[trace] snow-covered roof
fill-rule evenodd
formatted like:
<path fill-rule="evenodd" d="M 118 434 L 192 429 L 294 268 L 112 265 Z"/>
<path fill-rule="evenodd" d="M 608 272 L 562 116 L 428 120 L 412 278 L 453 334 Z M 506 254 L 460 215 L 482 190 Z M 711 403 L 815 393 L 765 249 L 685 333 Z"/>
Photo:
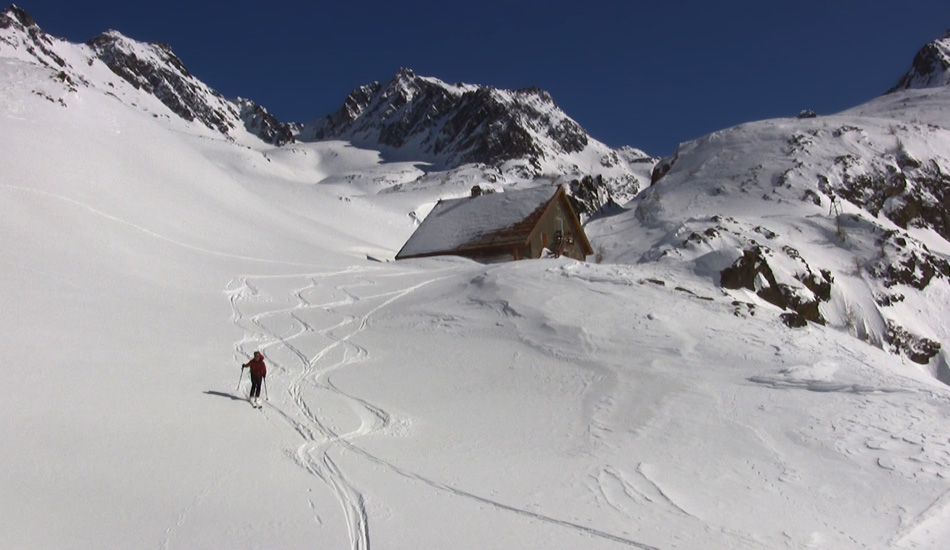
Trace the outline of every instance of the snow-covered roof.
<path fill-rule="evenodd" d="M 512 229 L 548 204 L 555 196 L 559 188 L 555 186 L 544 186 L 529 189 L 485 194 L 478 196 L 440 201 L 413 234 L 396 257 L 399 258 L 429 255 L 497 244 L 504 238 L 510 238 Z"/>

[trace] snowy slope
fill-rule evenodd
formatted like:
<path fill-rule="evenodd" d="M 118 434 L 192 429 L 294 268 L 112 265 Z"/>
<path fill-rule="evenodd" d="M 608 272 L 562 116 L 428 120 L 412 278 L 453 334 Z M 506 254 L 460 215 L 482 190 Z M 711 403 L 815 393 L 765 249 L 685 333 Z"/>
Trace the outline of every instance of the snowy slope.
<path fill-rule="evenodd" d="M 950 443 L 946 437 L 950 392 L 931 373 L 835 327 L 834 322 L 790 331 L 773 308 L 748 292 L 740 299 L 716 289 L 715 275 L 735 251 L 700 243 L 684 250 L 675 239 L 724 208 L 721 234 L 742 246 L 750 223 L 761 222 L 816 267 L 844 265 L 871 245 L 872 221 L 846 221 L 847 245 L 836 243 L 827 204 L 809 206 L 784 186 L 770 201 L 758 179 L 735 189 L 715 156 L 701 162 L 693 153 L 716 141 L 735 145 L 739 162 L 750 137 L 785 143 L 775 121 L 734 129 L 689 145 L 649 196 L 659 210 L 636 210 L 591 224 L 608 264 L 552 260 L 486 266 L 453 258 L 383 263 L 405 242 L 428 204 L 471 185 L 474 171 L 435 175 L 347 142 L 268 144 L 238 125 L 226 137 L 196 120 L 188 122 L 93 59 L 86 87 L 57 77 L 60 70 L 21 53 L 0 43 L 0 256 L 1 332 L 9 363 L 1 406 L 0 530 L 5 548 L 348 548 L 357 549 L 484 548 L 941 548 L 950 540 Z M 258 412 L 244 402 L 240 365 L 258 348 L 268 357 L 267 405 Z M 933 128 L 930 141 L 901 133 L 908 151 L 920 160 L 942 134 Z M 722 183 L 691 194 L 678 172 L 687 169 Z M 945 254 L 933 229 L 911 231 L 934 254 Z M 948 301 L 940 282 L 925 287 L 934 309 Z M 762 145 L 762 174 L 786 161 Z M 805 128 L 833 134 L 839 123 L 829 117 Z M 843 269 L 835 271 L 835 289 L 852 289 Z M 904 308 L 927 307 L 908 290 Z M 672 261 L 689 253 L 703 261 Z"/>
<path fill-rule="evenodd" d="M 950 382 L 946 350 L 950 337 L 944 314 L 950 289 L 950 226 L 946 216 L 950 195 L 950 87 L 899 90 L 838 115 L 814 118 L 765 120 L 723 130 L 681 146 L 674 155 L 658 164 L 654 185 L 631 202 L 623 214 L 591 224 L 589 231 L 601 243 L 606 260 L 628 263 L 655 262 L 700 274 L 737 300 L 786 310 L 789 324 L 806 320 L 827 324 L 873 345 L 902 355 L 944 381 Z M 624 241 L 605 238 L 620 232 L 641 236 Z"/>

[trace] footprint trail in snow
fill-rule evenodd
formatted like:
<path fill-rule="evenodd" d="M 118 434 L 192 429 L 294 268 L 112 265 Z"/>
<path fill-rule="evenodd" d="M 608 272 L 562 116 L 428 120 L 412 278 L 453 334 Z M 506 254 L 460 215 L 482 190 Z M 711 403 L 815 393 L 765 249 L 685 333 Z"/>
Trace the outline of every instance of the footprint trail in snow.
<path fill-rule="evenodd" d="M 263 350 L 269 366 L 270 402 L 265 411 L 273 411 L 299 435 L 299 445 L 288 453 L 297 464 L 326 485 L 342 508 L 346 531 L 353 550 L 370 550 L 370 520 L 365 496 L 359 485 L 339 465 L 339 458 L 347 451 L 405 479 L 492 509 L 624 546 L 649 550 L 653 547 L 579 524 L 506 504 L 453 486 L 405 469 L 360 447 L 357 442 L 360 438 L 386 430 L 391 425 L 391 415 L 381 408 L 334 385 L 332 375 L 340 370 L 353 367 L 370 357 L 371 351 L 354 342 L 354 338 L 366 329 L 374 314 L 429 284 L 454 275 L 430 271 L 389 273 L 379 270 L 355 268 L 341 271 L 291 276 L 244 276 L 230 282 L 225 290 L 231 305 L 231 321 L 244 331 L 244 337 L 234 344 L 235 359 L 244 362 L 256 350 Z"/>

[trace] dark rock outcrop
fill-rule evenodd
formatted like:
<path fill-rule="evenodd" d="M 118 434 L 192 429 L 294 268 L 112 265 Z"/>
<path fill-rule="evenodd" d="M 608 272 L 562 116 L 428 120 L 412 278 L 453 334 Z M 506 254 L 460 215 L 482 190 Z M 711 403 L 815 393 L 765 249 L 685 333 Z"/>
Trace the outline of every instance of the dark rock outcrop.
<path fill-rule="evenodd" d="M 208 92 L 202 88 L 167 44 L 157 43 L 147 45 L 149 56 L 145 57 L 139 55 L 124 36 L 114 31 L 108 31 L 87 42 L 98 58 L 108 66 L 112 71 L 135 87 L 155 96 L 172 111 L 183 119 L 190 121 L 197 120 L 210 128 L 226 134 L 233 129 L 233 118 L 209 102 Z M 224 98 L 212 91 L 213 96 L 222 103 Z"/>
<path fill-rule="evenodd" d="M 143 44 L 130 39 L 114 31 L 109 31 L 94 38 L 87 43 L 98 58 L 116 74 L 136 88 L 153 95 L 178 116 L 187 121 L 197 121 L 214 130 L 226 135 L 239 125 L 243 125 L 247 130 L 269 143 L 280 145 L 293 141 L 293 132 L 290 126 L 280 122 L 259 105 L 247 100 L 229 101 L 194 77 L 166 43 Z"/>
<path fill-rule="evenodd" d="M 596 212 L 606 209 L 616 208 L 620 207 L 613 200 L 608 191 L 602 176 L 593 177 L 588 175 L 578 180 L 572 180 L 569 184 L 569 196 L 573 207 L 579 216 L 590 216 Z"/>
<path fill-rule="evenodd" d="M 941 344 L 927 338 L 916 336 L 892 321 L 889 320 L 885 337 L 891 352 L 897 354 L 902 354 L 916 363 L 925 365 L 940 352 Z"/>
<path fill-rule="evenodd" d="M 265 142 L 280 146 L 295 141 L 293 129 L 291 125 L 279 121 L 274 116 L 261 106 L 248 99 L 239 98 L 236 102 L 240 109 L 240 117 L 244 124 L 245 129 L 261 138 Z"/>
<path fill-rule="evenodd" d="M 31 16 L 16 5 L 13 5 L 6 10 L 0 13 L 0 29 L 14 29 L 22 39 L 17 43 L 6 38 L 0 38 L 10 46 L 14 48 L 22 48 L 36 59 L 42 65 L 58 70 L 68 67 L 67 62 L 54 51 L 53 44 L 54 39 L 42 31 Z"/>
<path fill-rule="evenodd" d="M 754 292 L 763 299 L 779 307 L 792 311 L 796 315 L 783 319 L 790 327 L 799 322 L 798 318 L 824 325 L 825 321 L 819 309 L 819 302 L 830 299 L 832 279 L 829 272 L 823 272 L 819 275 L 809 271 L 807 275 L 798 277 L 808 289 L 815 288 L 815 300 L 805 299 L 789 285 L 778 282 L 768 262 L 768 250 L 760 245 L 743 251 L 743 255 L 720 273 L 720 283 L 722 287 L 729 289 L 745 288 Z"/>
<path fill-rule="evenodd" d="M 881 257 L 868 266 L 870 273 L 882 282 L 885 287 L 890 289 L 899 285 L 903 285 L 923 291 L 936 278 L 950 278 L 950 263 L 945 259 L 931 253 L 924 244 L 910 238 L 897 231 L 885 231 L 877 243 L 881 251 Z"/>
<path fill-rule="evenodd" d="M 942 39 L 934 41 L 926 45 L 916 54 L 911 67 L 900 79 L 896 85 L 885 93 L 891 93 L 901 90 L 916 88 L 925 88 L 950 85 L 950 30 Z"/>

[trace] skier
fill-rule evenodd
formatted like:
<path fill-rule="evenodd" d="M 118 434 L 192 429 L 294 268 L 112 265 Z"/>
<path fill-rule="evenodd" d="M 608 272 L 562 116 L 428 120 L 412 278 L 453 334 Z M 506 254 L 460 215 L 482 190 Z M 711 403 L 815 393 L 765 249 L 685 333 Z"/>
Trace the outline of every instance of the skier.
<path fill-rule="evenodd" d="M 263 381 L 266 376 L 266 366 L 263 356 L 260 351 L 255 351 L 252 359 L 247 363 L 242 365 L 242 369 L 249 368 L 252 384 L 249 396 L 249 400 L 254 407 L 261 408 L 262 404 L 260 398 L 261 386 Z"/>

